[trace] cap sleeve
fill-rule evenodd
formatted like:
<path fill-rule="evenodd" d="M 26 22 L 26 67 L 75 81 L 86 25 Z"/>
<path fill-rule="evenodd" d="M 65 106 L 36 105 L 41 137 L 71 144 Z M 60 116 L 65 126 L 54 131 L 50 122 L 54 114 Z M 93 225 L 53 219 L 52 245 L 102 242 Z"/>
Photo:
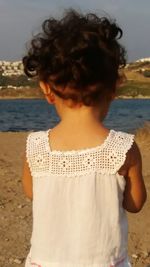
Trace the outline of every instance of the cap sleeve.
<path fill-rule="evenodd" d="M 43 166 L 44 153 L 45 141 L 45 136 L 44 131 L 40 131 L 38 132 L 33 132 L 28 135 L 26 141 L 26 159 L 29 165 L 30 171 L 33 177 L 37 170 L 40 170 L 40 167 Z"/>
<path fill-rule="evenodd" d="M 127 154 L 127 153 L 131 148 L 134 142 L 135 136 L 135 135 L 119 131 L 117 132 L 116 133 L 115 138 L 114 138 L 112 147 L 114 148 L 112 153 L 116 155 L 117 156 L 117 160 L 114 165 L 114 172 L 117 173 L 121 167 L 122 167 L 125 162 Z"/>

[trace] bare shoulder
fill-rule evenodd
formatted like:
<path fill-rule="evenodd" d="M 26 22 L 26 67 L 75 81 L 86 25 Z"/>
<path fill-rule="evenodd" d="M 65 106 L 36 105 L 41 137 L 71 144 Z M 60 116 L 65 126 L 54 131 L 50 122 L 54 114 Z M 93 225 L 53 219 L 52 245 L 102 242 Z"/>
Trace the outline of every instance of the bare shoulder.
<path fill-rule="evenodd" d="M 23 190 L 26 196 L 32 200 L 32 176 L 31 172 L 27 158 L 27 156 L 25 152 L 24 154 L 23 164 L 22 175 L 22 184 Z"/>
<path fill-rule="evenodd" d="M 124 163 L 121 167 L 118 172 L 126 178 L 128 176 L 128 172 L 130 168 L 136 164 L 142 169 L 142 162 L 141 153 L 137 144 L 134 140 L 133 143 L 130 149 L 128 150 L 126 154 L 126 158 Z"/>
<path fill-rule="evenodd" d="M 124 195 L 123 207 L 128 211 L 131 212 L 137 212 L 141 210 L 146 200 L 147 195 L 144 181 L 142 171 L 142 159 L 140 150 L 136 142 L 134 140 L 134 142 L 127 154 L 127 166 L 128 164 L 127 172 L 125 177 L 126 181 L 126 185 Z"/>
<path fill-rule="evenodd" d="M 142 169 L 142 159 L 140 150 L 136 142 L 137 141 L 134 141 L 132 146 L 130 150 L 128 152 L 128 159 L 130 166 L 132 166 L 136 164 L 139 164 Z"/>

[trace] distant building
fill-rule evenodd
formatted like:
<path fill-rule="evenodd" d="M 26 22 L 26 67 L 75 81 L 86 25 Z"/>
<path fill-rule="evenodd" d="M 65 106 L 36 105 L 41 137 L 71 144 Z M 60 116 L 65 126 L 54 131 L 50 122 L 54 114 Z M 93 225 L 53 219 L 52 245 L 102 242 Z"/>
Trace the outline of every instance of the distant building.
<path fill-rule="evenodd" d="M 148 58 L 143 58 L 136 61 L 137 62 L 150 62 L 150 57 Z"/>
<path fill-rule="evenodd" d="M 14 75 L 19 76 L 24 74 L 23 70 L 23 66 L 22 61 L 17 61 L 13 62 L 7 61 L 0 61 L 0 72 L 2 72 L 2 75 L 5 76 L 12 76 Z M 150 62 L 150 57 L 148 58 L 143 58 L 136 61 L 135 62 L 135 63 L 142 62 Z M 128 68 L 130 65 L 131 64 L 127 64 L 125 68 Z"/>
<path fill-rule="evenodd" d="M 12 62 L 6 61 L 0 61 L 0 71 L 1 71 L 3 76 L 10 76 L 14 75 L 19 76 L 23 74 L 23 65 L 21 61 Z"/>

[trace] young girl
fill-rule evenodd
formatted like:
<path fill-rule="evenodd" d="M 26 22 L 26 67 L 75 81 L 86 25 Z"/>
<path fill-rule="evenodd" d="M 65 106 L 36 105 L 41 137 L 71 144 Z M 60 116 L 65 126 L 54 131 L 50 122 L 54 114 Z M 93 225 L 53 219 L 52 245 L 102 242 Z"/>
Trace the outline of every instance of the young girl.
<path fill-rule="evenodd" d="M 33 228 L 31 240 L 31 247 L 26 260 L 25 267 L 35 266 L 42 267 L 127 267 L 131 266 L 128 258 L 127 247 L 127 223 L 126 210 L 135 213 L 140 211 L 146 199 L 146 192 L 142 174 L 141 154 L 134 140 L 134 135 L 106 128 L 102 122 L 107 113 L 110 104 L 114 97 L 121 80 L 119 73 L 119 68 L 125 66 L 125 50 L 116 39 L 122 37 L 122 31 L 112 20 L 105 18 L 100 18 L 94 14 L 81 14 L 73 10 L 68 10 L 61 19 L 50 18 L 43 23 L 42 32 L 33 38 L 28 54 L 23 59 L 25 73 L 30 77 L 37 76 L 46 99 L 50 104 L 54 104 L 61 121 L 53 128 L 47 130 L 30 133 L 27 138 L 26 157 L 23 176 L 23 185 L 26 195 L 33 200 Z"/>

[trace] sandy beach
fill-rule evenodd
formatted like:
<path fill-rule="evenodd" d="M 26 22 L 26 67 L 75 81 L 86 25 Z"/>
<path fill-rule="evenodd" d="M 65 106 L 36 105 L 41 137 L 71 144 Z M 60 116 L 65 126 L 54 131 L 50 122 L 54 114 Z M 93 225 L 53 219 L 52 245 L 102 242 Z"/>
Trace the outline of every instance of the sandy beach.
<path fill-rule="evenodd" d="M 0 179 L 1 183 L 0 192 L 0 261 L 0 267 L 11 267 L 24 266 L 24 262 L 30 246 L 30 242 L 32 219 L 32 202 L 23 194 L 21 179 L 26 138 L 29 132 L 21 132 L 17 133 L 11 132 L 0 132 L 0 146 L 1 150 L 0 157 Z M 129 223 L 129 255 L 131 259 L 132 267 L 150 267 L 150 217 L 149 213 L 150 207 L 150 198 L 149 200 L 150 185 L 150 125 L 147 124 L 143 129 L 139 130 L 136 135 L 136 140 L 142 153 L 143 167 L 143 174 L 146 185 L 148 197 L 145 205 L 141 212 L 134 214 L 128 213 Z"/>

